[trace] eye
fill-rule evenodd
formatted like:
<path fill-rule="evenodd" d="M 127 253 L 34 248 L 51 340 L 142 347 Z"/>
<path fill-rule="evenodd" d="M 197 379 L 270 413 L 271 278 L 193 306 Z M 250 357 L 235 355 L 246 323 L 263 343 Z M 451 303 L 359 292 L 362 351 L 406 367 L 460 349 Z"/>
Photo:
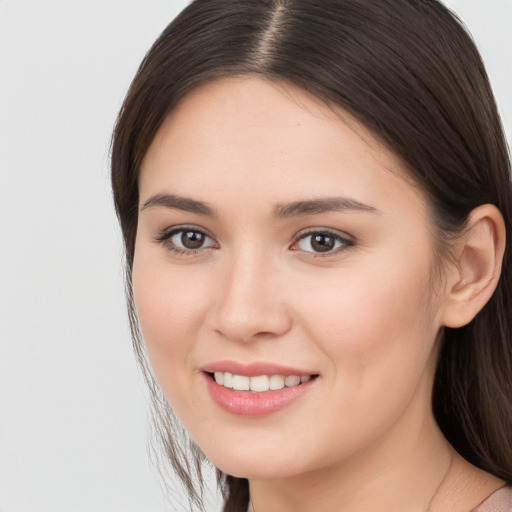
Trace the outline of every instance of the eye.
<path fill-rule="evenodd" d="M 160 243 L 165 246 L 168 250 L 181 254 L 185 254 L 188 253 L 193 254 L 203 249 L 211 247 L 217 247 L 216 243 L 212 238 L 202 231 L 196 228 L 176 228 L 161 234 L 156 238 L 156 242 Z"/>
<path fill-rule="evenodd" d="M 299 239 L 292 247 L 292 249 L 319 254 L 326 254 L 335 253 L 339 250 L 345 247 L 349 247 L 354 245 L 353 241 L 338 234 L 328 231 L 317 231 L 304 234 Z"/>

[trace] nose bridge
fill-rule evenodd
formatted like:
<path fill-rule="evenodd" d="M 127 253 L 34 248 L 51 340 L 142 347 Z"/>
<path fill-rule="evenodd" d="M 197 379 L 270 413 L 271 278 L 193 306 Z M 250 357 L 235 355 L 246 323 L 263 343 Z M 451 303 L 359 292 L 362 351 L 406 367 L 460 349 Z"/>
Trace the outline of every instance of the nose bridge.
<path fill-rule="evenodd" d="M 244 247 L 235 252 L 224 262 L 216 312 L 216 330 L 226 337 L 236 341 L 250 341 L 258 338 L 282 335 L 290 328 L 291 322 L 284 299 L 284 293 L 279 288 L 279 270 L 275 261 L 260 248 Z"/>

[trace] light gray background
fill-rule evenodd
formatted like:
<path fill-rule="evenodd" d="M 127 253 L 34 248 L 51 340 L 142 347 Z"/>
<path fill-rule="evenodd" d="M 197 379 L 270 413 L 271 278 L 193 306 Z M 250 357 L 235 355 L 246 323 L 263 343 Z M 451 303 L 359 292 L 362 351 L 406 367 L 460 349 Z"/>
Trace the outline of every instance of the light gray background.
<path fill-rule="evenodd" d="M 108 147 L 112 125 L 130 81 L 145 51 L 174 15 L 186 4 L 184 0 L 0 0 L 0 512 L 159 512 L 165 510 L 165 502 L 150 469 L 146 452 L 146 415 L 145 390 L 133 358 L 124 307 L 120 239 L 109 190 Z M 485 58 L 510 142 L 512 134 L 512 0 L 450 0 L 450 4 L 467 23 Z M 186 510 L 177 497 L 176 510 Z"/>

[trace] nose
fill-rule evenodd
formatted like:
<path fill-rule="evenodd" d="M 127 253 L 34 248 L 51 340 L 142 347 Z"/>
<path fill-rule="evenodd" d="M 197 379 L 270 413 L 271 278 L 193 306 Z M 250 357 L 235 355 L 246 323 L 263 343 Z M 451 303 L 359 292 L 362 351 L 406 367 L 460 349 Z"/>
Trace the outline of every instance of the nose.
<path fill-rule="evenodd" d="M 214 328 L 217 333 L 224 337 L 237 342 L 249 342 L 261 339 L 277 338 L 289 331 L 292 325 L 292 319 L 285 299 L 286 293 L 283 284 L 283 276 L 276 264 L 264 257 L 258 257 L 254 254 L 247 254 L 243 256 L 233 257 L 230 262 L 226 262 L 219 279 L 217 299 L 214 309 Z"/>

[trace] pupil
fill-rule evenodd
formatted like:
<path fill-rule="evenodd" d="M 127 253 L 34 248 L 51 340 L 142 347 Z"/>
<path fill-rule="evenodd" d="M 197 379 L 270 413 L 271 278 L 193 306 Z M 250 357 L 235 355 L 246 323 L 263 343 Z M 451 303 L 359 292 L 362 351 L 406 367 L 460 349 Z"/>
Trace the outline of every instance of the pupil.
<path fill-rule="evenodd" d="M 190 231 L 188 232 L 183 232 L 181 239 L 183 246 L 189 249 L 198 249 L 203 245 L 205 236 L 199 232 Z"/>
<path fill-rule="evenodd" d="M 332 236 L 324 234 L 317 234 L 312 237 L 311 245 L 316 252 L 326 252 L 333 249 L 335 242 L 334 238 Z"/>

